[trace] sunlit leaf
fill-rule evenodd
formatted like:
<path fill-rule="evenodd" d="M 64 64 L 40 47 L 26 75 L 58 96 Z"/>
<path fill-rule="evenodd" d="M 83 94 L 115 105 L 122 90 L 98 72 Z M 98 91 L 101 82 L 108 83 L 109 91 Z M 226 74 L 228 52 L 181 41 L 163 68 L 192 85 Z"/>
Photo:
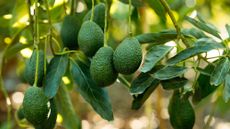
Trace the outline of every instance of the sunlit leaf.
<path fill-rule="evenodd" d="M 217 64 L 211 75 L 210 82 L 211 86 L 212 85 L 218 86 L 219 85 L 224 81 L 225 77 L 227 74 L 230 68 L 230 62 L 228 58 L 222 58 Z"/>
<path fill-rule="evenodd" d="M 153 78 L 154 77 L 160 80 L 166 80 L 174 78 L 180 76 L 185 73 L 187 69 L 186 67 L 172 66 L 167 66 L 159 70 L 155 73 L 153 74 Z"/>
<path fill-rule="evenodd" d="M 181 78 L 179 77 L 178 77 L 168 80 L 161 81 L 161 84 L 164 89 L 167 90 L 177 89 L 183 87 L 187 84 L 188 81 L 189 80 L 183 77 Z"/>
<path fill-rule="evenodd" d="M 144 0 L 156 13 L 164 23 L 166 20 L 166 14 L 165 16 L 166 12 L 164 8 L 161 4 L 159 0 Z"/>
<path fill-rule="evenodd" d="M 107 120 L 113 120 L 113 114 L 111 105 L 108 94 L 105 89 L 103 89 L 96 85 L 96 84 L 92 79 L 90 76 L 89 67 L 81 62 L 79 61 L 71 61 L 71 72 L 74 80 L 78 85 L 77 89 L 78 91 L 81 95 L 93 108 L 101 117 Z"/>
<path fill-rule="evenodd" d="M 143 4 L 142 0 L 131 0 L 131 4 L 135 7 L 139 7 L 143 6 Z M 126 4 L 129 4 L 129 0 L 119 0 L 122 2 Z"/>
<path fill-rule="evenodd" d="M 44 90 L 47 97 L 52 98 L 55 96 L 58 90 L 62 80 L 62 76 L 65 74 L 68 64 L 68 55 L 64 55 L 60 56 L 57 56 L 53 57 L 51 61 L 48 66 L 47 71 L 47 73 L 44 85 Z"/>
<path fill-rule="evenodd" d="M 225 27 L 228 33 L 228 34 L 230 38 L 230 25 L 226 24 Z"/>
<path fill-rule="evenodd" d="M 141 71 L 145 73 L 150 71 L 159 61 L 165 57 L 170 50 L 172 50 L 173 47 L 162 45 L 157 45 L 159 46 L 154 46 L 147 52 L 143 66 L 141 69 Z"/>
<path fill-rule="evenodd" d="M 230 74 L 227 74 L 225 78 L 225 82 L 223 92 L 223 97 L 225 102 L 227 103 L 230 97 Z"/>
<path fill-rule="evenodd" d="M 220 39 L 221 39 L 221 38 L 217 29 L 212 25 L 207 23 L 201 22 L 189 17 L 186 17 L 187 22 L 188 21 L 195 26 L 200 29 L 208 33 L 213 35 L 214 36 L 215 36 Z"/>
<path fill-rule="evenodd" d="M 168 60 L 167 63 L 169 65 L 173 65 L 178 63 L 184 60 L 199 54 L 205 52 L 207 52 L 211 50 L 216 49 L 224 48 L 224 46 L 222 44 L 218 43 L 205 43 L 204 41 L 204 43 L 197 46 L 191 47 L 184 50 L 180 52 L 176 55 Z"/>
<path fill-rule="evenodd" d="M 7 50 L 5 54 L 5 58 L 9 58 L 16 55 L 17 54 L 23 49 L 29 47 L 30 47 L 34 44 L 30 43 L 31 44 L 25 44 L 17 43 L 13 45 L 9 48 Z"/>

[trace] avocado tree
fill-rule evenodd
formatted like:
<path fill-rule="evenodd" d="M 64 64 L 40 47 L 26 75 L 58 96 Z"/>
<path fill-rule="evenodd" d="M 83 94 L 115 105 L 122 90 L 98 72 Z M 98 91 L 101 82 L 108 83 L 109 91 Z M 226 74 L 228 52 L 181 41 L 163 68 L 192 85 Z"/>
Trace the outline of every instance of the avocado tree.
<path fill-rule="evenodd" d="M 215 26 L 207 21 L 199 12 L 199 8 L 201 8 L 210 1 L 207 0 L 203 6 L 197 7 L 194 0 L 122 0 L 118 1 L 106 0 L 22 0 L 14 1 L 13 8 L 11 5 L 14 0 L 0 2 L 0 6 L 6 6 L 9 15 L 1 14 L 0 21 L 5 24 L 0 25 L 0 33 L 3 34 L 0 38 L 5 43 L 1 43 L 0 87 L 7 104 L 7 124 L 6 129 L 13 128 L 10 123 L 13 119 L 18 126 L 25 127 L 31 126 L 37 129 L 54 129 L 58 113 L 64 118 L 63 125 L 66 129 L 81 129 L 81 119 L 74 110 L 69 91 L 75 91 L 84 99 L 101 118 L 109 121 L 113 121 L 114 117 L 111 103 L 107 88 L 116 82 L 126 87 L 127 91 L 133 98 L 131 109 L 136 110 L 141 108 L 149 97 L 158 87 L 162 87 L 165 91 L 169 91 L 171 96 L 169 100 L 168 110 L 170 126 L 175 129 L 193 129 L 197 118 L 194 107 L 214 92 L 217 98 L 222 98 L 227 103 L 230 97 L 230 76 L 229 72 L 230 68 L 229 54 L 230 26 L 226 23 L 224 30 L 229 34 L 224 37 Z M 15 117 L 12 118 L 13 110 L 5 84 L 4 70 L 7 66 L 8 62 L 13 59 L 17 59 L 18 77 L 28 86 L 25 90 L 23 102 L 15 113 Z M 154 15 L 154 20 L 158 20 L 157 25 L 150 27 L 147 15 Z M 214 112 L 214 108 L 204 128 L 208 128 Z M 219 53 L 213 57 L 208 57 L 209 51 L 218 51 Z M 115 2 L 121 7 L 115 12 Z M 67 78 L 70 83 L 66 84 L 62 77 Z M 227 2 L 223 0 L 221 2 Z"/>

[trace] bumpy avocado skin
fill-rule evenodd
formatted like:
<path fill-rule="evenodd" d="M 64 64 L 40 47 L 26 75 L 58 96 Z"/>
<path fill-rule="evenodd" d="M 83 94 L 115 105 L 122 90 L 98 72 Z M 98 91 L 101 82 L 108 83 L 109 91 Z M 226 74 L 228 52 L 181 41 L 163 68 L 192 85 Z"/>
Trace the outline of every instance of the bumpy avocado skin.
<path fill-rule="evenodd" d="M 169 112 L 171 125 L 172 125 L 174 129 L 192 129 L 195 121 L 195 114 L 191 104 L 190 103 L 188 99 L 184 98 L 180 98 L 179 92 L 177 91 L 175 91 L 170 101 L 168 109 Z"/>
<path fill-rule="evenodd" d="M 116 71 L 123 74 L 130 74 L 135 72 L 139 67 L 141 63 L 142 59 L 142 51 L 141 46 L 138 41 L 138 40 L 132 37 L 131 38 L 127 38 L 121 42 L 117 48 L 116 49 L 114 53 L 113 60 Z"/>
<path fill-rule="evenodd" d="M 97 24 L 102 28 L 103 31 L 104 29 L 104 25 L 105 21 L 104 23 L 105 15 L 105 4 L 103 3 L 99 3 L 101 4 L 97 4 L 94 9 L 94 14 L 93 21 Z M 83 20 L 84 21 L 90 20 L 92 12 L 92 10 L 90 10 L 85 16 Z"/>
<path fill-rule="evenodd" d="M 102 86 L 102 87 L 110 85 L 116 81 L 118 74 L 115 70 L 113 64 L 113 49 L 110 47 L 103 47 L 99 49 L 93 58 L 90 67 L 90 72 L 93 79 L 98 85 L 98 86 Z"/>
<path fill-rule="evenodd" d="M 91 57 L 96 53 L 99 48 L 103 46 L 103 39 L 104 41 L 103 33 L 102 29 L 94 22 L 90 21 L 87 21 L 83 23 L 81 28 L 79 32 L 78 39 L 79 46 L 80 50 L 82 50 L 86 56 Z"/>
<path fill-rule="evenodd" d="M 35 49 L 34 49 L 32 54 L 30 58 L 26 63 L 26 65 L 24 75 L 25 80 L 31 85 L 33 85 L 33 84 L 35 80 L 36 64 L 37 53 Z M 44 52 L 43 50 L 39 50 L 39 56 L 38 71 L 38 81 L 37 85 L 40 86 L 42 86 L 42 84 L 44 76 Z"/>
<path fill-rule="evenodd" d="M 73 50 L 78 48 L 78 41 L 77 39 L 78 33 L 80 29 L 81 25 L 81 21 L 77 15 L 68 15 L 66 16 L 65 16 L 61 29 L 60 35 L 63 43 L 63 47 L 67 47 L 68 49 Z"/>
<path fill-rule="evenodd" d="M 49 100 L 45 95 L 42 89 L 37 87 L 31 87 L 26 90 L 23 101 L 23 107 L 25 118 L 34 125 L 38 125 L 43 123 L 47 118 L 47 117 L 49 110 L 48 106 L 47 104 Z"/>

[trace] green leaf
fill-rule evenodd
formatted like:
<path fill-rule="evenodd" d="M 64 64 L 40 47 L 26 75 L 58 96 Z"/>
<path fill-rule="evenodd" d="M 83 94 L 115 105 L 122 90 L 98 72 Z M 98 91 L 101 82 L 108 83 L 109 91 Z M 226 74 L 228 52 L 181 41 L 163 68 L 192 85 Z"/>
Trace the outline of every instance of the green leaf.
<path fill-rule="evenodd" d="M 54 5 L 55 1 L 56 0 L 48 0 L 49 6 L 53 7 L 52 6 Z"/>
<path fill-rule="evenodd" d="M 140 43 L 142 44 L 147 43 L 151 43 L 162 44 L 172 40 L 177 39 L 177 34 L 175 30 L 165 30 L 160 32 L 154 33 L 146 33 L 135 36 Z"/>
<path fill-rule="evenodd" d="M 58 90 L 62 80 L 62 76 L 65 74 L 68 64 L 68 55 L 63 55 L 61 56 L 56 56 L 53 58 L 48 66 L 47 71 L 47 73 L 44 86 L 45 86 L 44 89 L 46 96 L 50 98 L 53 98 L 56 94 Z"/>
<path fill-rule="evenodd" d="M 230 39 L 230 25 L 226 24 L 225 27 L 228 33 Z"/>
<path fill-rule="evenodd" d="M 159 84 L 159 80 L 157 83 L 154 81 L 153 81 L 150 87 L 149 87 L 141 94 L 140 94 L 136 97 L 134 97 L 134 99 L 132 103 L 132 109 L 137 110 L 140 108 L 141 108 L 141 107 L 144 103 L 149 97 L 154 90 L 156 89 Z"/>
<path fill-rule="evenodd" d="M 184 60 L 199 54 L 202 53 L 207 52 L 211 50 L 216 49 L 224 48 L 224 46 L 222 44 L 218 43 L 205 43 L 204 41 L 204 43 L 197 46 L 191 47 L 184 50 L 180 52 L 176 55 L 168 60 L 167 63 L 169 65 L 174 65 Z"/>
<path fill-rule="evenodd" d="M 225 82 L 223 92 L 223 98 L 226 103 L 227 103 L 230 97 L 230 74 L 227 74 L 225 78 Z"/>
<path fill-rule="evenodd" d="M 210 34 L 211 34 L 216 37 L 220 39 L 221 39 L 221 38 L 217 29 L 212 25 L 207 23 L 201 22 L 189 17 L 186 17 L 185 19 L 192 24 L 198 28 Z"/>
<path fill-rule="evenodd" d="M 164 23 L 166 20 L 166 14 L 165 16 L 166 12 L 164 8 L 161 4 L 159 0 L 144 0 L 156 13 Z"/>
<path fill-rule="evenodd" d="M 201 72 L 197 80 L 197 82 L 195 86 L 195 92 L 192 99 L 194 103 L 197 103 L 201 101 L 201 100 L 209 95 L 216 90 L 217 87 L 212 85 L 209 83 L 207 82 L 210 82 L 210 76 L 215 67 L 211 64 L 208 65 L 204 68 L 206 69 L 203 69 L 204 72 L 208 74 L 210 75 L 207 75 L 203 74 L 203 72 Z"/>
<path fill-rule="evenodd" d="M 154 72 L 153 77 L 155 77 L 157 79 L 162 80 L 166 80 L 174 78 L 179 76 L 185 73 L 187 69 L 186 67 L 172 66 L 167 66 L 159 70 L 155 73 Z"/>
<path fill-rule="evenodd" d="M 159 80 L 155 79 L 156 78 L 151 77 L 149 73 L 142 73 L 131 83 L 130 92 L 132 94 L 142 94 L 147 88 L 156 83 L 159 83 Z"/>
<path fill-rule="evenodd" d="M 81 129 L 81 121 L 79 117 L 77 116 L 72 103 L 71 100 L 69 93 L 67 89 L 68 88 L 63 85 L 61 85 L 56 96 L 55 95 L 55 99 L 57 103 L 57 107 L 58 111 L 61 115 L 63 118 L 63 126 L 67 129 Z"/>
<path fill-rule="evenodd" d="M 71 72 L 74 80 L 78 85 L 78 91 L 82 96 L 93 108 L 101 117 L 107 120 L 113 120 L 113 115 L 111 103 L 110 104 L 108 93 L 103 89 L 96 85 L 96 84 L 92 79 L 90 76 L 89 67 L 81 62 L 79 61 L 71 61 Z"/>
<path fill-rule="evenodd" d="M 197 39 L 204 38 L 208 38 L 207 34 L 206 36 L 204 32 L 198 29 L 192 28 L 190 29 L 182 29 L 182 34 L 186 35 L 190 35 L 196 38 Z"/>
<path fill-rule="evenodd" d="M 141 71 L 145 73 L 150 71 L 158 62 L 166 56 L 168 52 L 172 50 L 173 47 L 162 45 L 157 45 L 159 46 L 154 46 L 147 52 L 143 66 L 141 69 Z"/>
<path fill-rule="evenodd" d="M 139 7 L 143 6 L 143 4 L 142 0 L 131 0 L 131 4 L 135 7 Z M 118 0 L 126 4 L 129 4 L 129 0 Z"/>
<path fill-rule="evenodd" d="M 228 72 L 230 68 L 230 62 L 228 58 L 222 58 L 217 64 L 211 75 L 210 82 L 211 85 L 213 85 L 217 86 L 221 84 L 224 80 L 224 79 Z"/>
<path fill-rule="evenodd" d="M 161 83 L 162 87 L 166 90 L 170 90 L 177 89 L 183 87 L 188 83 L 188 79 L 184 78 L 185 77 L 179 78 L 181 77 L 177 77 L 169 80 L 165 80 L 161 81 Z"/>

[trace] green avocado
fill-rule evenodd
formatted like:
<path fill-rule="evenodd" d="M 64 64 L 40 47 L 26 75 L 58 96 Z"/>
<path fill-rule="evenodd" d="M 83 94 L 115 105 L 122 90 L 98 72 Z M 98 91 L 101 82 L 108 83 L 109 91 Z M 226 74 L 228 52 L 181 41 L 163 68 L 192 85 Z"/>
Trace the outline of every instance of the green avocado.
<path fill-rule="evenodd" d="M 34 125 L 39 125 L 43 123 L 47 119 L 49 110 L 48 105 L 48 101 L 49 101 L 48 97 L 46 97 L 42 89 L 37 87 L 31 87 L 26 90 L 23 101 L 23 107 L 25 118 Z"/>
<path fill-rule="evenodd" d="M 195 121 L 195 114 L 192 106 L 188 99 L 188 97 L 182 98 L 181 97 L 178 91 L 175 91 L 171 99 L 169 104 L 168 111 L 169 112 L 171 125 L 172 125 L 174 129 L 192 129 Z"/>
<path fill-rule="evenodd" d="M 68 49 L 73 50 L 78 48 L 78 42 L 77 38 L 78 34 L 79 31 L 81 26 L 81 22 L 80 18 L 76 15 L 68 15 L 64 17 L 64 20 L 61 28 L 60 35 L 62 40 L 63 46 L 63 47 L 67 47 Z"/>
<path fill-rule="evenodd" d="M 37 54 L 36 49 L 34 49 L 32 54 L 30 58 L 26 63 L 24 74 L 24 77 L 27 82 L 31 85 L 33 85 L 35 80 L 36 66 L 36 62 Z M 42 84 L 44 76 L 44 52 L 43 50 L 39 50 L 39 56 L 38 71 L 38 81 L 37 86 L 42 86 Z"/>
<path fill-rule="evenodd" d="M 115 70 L 113 64 L 113 49 L 110 47 L 103 47 L 99 49 L 93 58 L 90 67 L 90 72 L 93 79 L 98 85 L 98 86 L 102 86 L 102 87 L 110 85 L 116 81 L 118 74 Z"/>
<path fill-rule="evenodd" d="M 130 37 L 132 38 L 127 38 L 121 42 L 117 48 L 116 49 L 114 53 L 113 60 L 116 71 L 117 71 L 122 74 L 130 74 L 135 72 L 139 67 L 141 63 L 142 59 L 142 51 L 141 46 L 136 38 Z"/>
<path fill-rule="evenodd" d="M 104 26 L 105 20 L 104 22 L 105 16 L 105 5 L 104 3 L 100 3 L 96 5 L 94 9 L 94 14 L 93 21 L 97 24 L 103 29 L 101 30 L 104 30 Z M 92 8 L 85 16 L 83 20 L 84 21 L 90 20 L 92 12 Z"/>
<path fill-rule="evenodd" d="M 78 39 L 79 46 L 80 50 L 82 50 L 86 56 L 90 57 L 94 56 L 94 55 L 101 46 L 102 48 L 104 40 L 103 33 L 102 29 L 94 22 L 92 21 L 87 21 L 83 23 L 79 32 Z"/>

